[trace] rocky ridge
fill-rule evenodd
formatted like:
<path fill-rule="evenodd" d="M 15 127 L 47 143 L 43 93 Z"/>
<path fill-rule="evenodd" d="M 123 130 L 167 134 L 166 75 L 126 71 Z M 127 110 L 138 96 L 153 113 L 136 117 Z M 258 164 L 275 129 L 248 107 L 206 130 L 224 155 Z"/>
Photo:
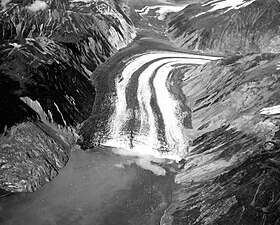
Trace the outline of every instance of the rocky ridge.
<path fill-rule="evenodd" d="M 0 142 L 0 188 L 10 191 L 34 191 L 58 174 L 59 169 L 63 167 L 68 160 L 71 147 L 76 143 L 77 137 L 75 130 L 78 125 L 88 118 L 91 112 L 95 96 L 95 89 L 90 77 L 93 70 L 120 49 L 128 44 L 134 36 L 134 29 L 130 20 L 115 1 L 71 1 L 67 0 L 31 1 L 2 1 L 0 11 L 0 38 L 1 42 L 0 53 L 0 102 L 2 106 L 0 110 L 1 119 L 0 124 L 1 137 Z"/>
<path fill-rule="evenodd" d="M 189 136 L 193 139 L 186 157 L 182 162 L 180 171 L 176 176 L 177 186 L 173 193 L 171 205 L 162 219 L 162 224 L 190 224 L 194 225 L 223 224 L 279 224 L 280 163 L 279 128 L 279 65 L 280 57 L 279 52 L 278 29 L 280 5 L 278 1 L 231 1 L 210 1 L 203 3 L 191 4 L 179 13 L 175 13 L 168 18 L 169 25 L 167 34 L 175 44 L 190 51 L 197 51 L 202 53 L 221 55 L 223 59 L 211 62 L 201 66 L 186 70 L 178 69 L 181 79 L 180 83 L 184 94 L 184 101 L 192 109 L 192 127 L 189 131 Z M 240 3 L 234 6 L 227 3 Z"/>
<path fill-rule="evenodd" d="M 259 0 L 248 1 L 250 0 L 238 1 L 222 0 L 224 1 L 210 1 L 193 4 L 188 5 L 185 9 L 177 13 L 172 14 L 168 20 L 168 24 L 167 35 L 176 45 L 187 50 L 196 51 L 213 54 L 243 54 L 255 52 L 279 52 L 279 29 L 278 25 L 280 19 L 279 15 L 280 5 L 279 1 L 275 0 L 269 0 L 265 1 Z"/>
<path fill-rule="evenodd" d="M 215 61 L 185 72 L 181 82 L 186 102 L 192 110 L 192 121 L 193 129 L 189 131 L 193 136 L 193 140 L 186 158 L 176 178 L 178 185 L 173 194 L 173 202 L 162 220 L 168 224 L 279 224 L 279 204 L 280 182 L 279 178 L 280 170 L 279 132 L 280 128 L 279 117 L 280 111 L 276 109 L 279 104 L 279 85 L 280 73 L 279 68 L 280 54 L 264 53 L 228 57 L 219 61 Z"/>

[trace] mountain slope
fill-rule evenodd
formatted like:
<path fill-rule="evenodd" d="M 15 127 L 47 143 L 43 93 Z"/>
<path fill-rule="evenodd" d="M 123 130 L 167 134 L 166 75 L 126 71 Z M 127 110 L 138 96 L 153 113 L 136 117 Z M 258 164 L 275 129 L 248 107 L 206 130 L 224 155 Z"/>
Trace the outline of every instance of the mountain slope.
<path fill-rule="evenodd" d="M 209 1 L 205 3 L 192 4 L 188 6 L 180 12 L 169 17 L 167 34 L 174 43 L 183 48 L 194 51 L 198 51 L 216 54 L 227 54 L 259 52 L 279 52 L 280 46 L 279 33 L 280 33 L 278 25 L 280 20 L 279 11 L 280 13 L 280 3 L 276 0 L 269 0 L 265 1 L 259 0 L 240 0 L 236 1 L 226 0 L 220 1 Z"/>
<path fill-rule="evenodd" d="M 280 73 L 279 66 L 280 54 L 265 53 L 242 56 L 233 56 L 218 61 L 214 61 L 185 72 L 182 85 L 183 90 L 186 97 L 186 102 L 192 110 L 192 121 L 193 129 L 188 132 L 193 135 L 192 146 L 175 180 L 179 184 L 173 194 L 172 203 L 163 220 L 167 224 L 191 224 L 195 225 L 210 224 L 279 224 L 279 218 L 280 169 L 279 165 L 280 159 L 279 113 L 280 115 L 279 86 Z"/>
<path fill-rule="evenodd" d="M 0 158 L 1 166 L 0 187 L 10 191 L 33 191 L 52 178 L 67 162 L 71 147 L 76 141 L 75 127 L 89 117 L 94 103 L 95 93 L 94 85 L 90 79 L 90 75 L 95 68 L 131 41 L 134 36 L 134 28 L 129 19 L 116 2 L 112 1 L 100 1 L 96 0 L 88 1 L 51 0 L 47 1 L 25 1 L 21 2 L 13 1 L 2 1 L 0 16 L 0 115 L 0 132 L 1 138 L 0 143 L 1 153 Z"/>

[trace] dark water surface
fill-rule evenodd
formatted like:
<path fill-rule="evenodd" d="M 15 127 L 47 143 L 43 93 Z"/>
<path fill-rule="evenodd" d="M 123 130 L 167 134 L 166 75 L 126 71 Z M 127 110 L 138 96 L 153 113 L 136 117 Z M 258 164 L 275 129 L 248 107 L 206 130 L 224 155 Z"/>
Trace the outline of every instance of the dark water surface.
<path fill-rule="evenodd" d="M 168 205 L 173 183 L 173 176 L 169 173 L 165 176 L 156 176 L 152 172 L 142 169 L 133 162 L 134 158 L 130 157 L 116 155 L 105 149 L 93 149 L 95 150 L 85 152 L 78 150 L 72 153 L 72 156 L 67 166 L 61 170 L 60 175 L 37 192 L 33 193 L 24 193 L 14 194 L 0 199 L 0 224 L 5 225 L 95 225 L 140 225 L 159 224 L 161 216 Z"/>
<path fill-rule="evenodd" d="M 110 149 L 102 148 L 84 152 L 80 150 L 73 151 L 71 157 L 67 165 L 54 180 L 44 186 L 39 190 L 34 193 L 19 193 L 0 198 L 0 225 L 155 225 L 159 224 L 164 211 L 169 205 L 172 187 L 174 183 L 174 174 L 167 171 L 167 176 L 157 176 L 150 171 L 145 170 L 134 163 L 136 159 L 132 157 L 116 155 Z M 94 73 L 95 76 L 106 74 L 96 85 L 102 87 L 102 92 L 109 92 L 114 89 L 114 79 L 126 62 L 121 63 L 119 62 L 129 58 L 137 53 L 142 53 L 148 50 L 167 50 L 176 51 L 170 42 L 153 38 L 148 34 L 141 32 L 127 48 L 121 50 L 104 64 L 98 67 Z M 97 99 L 95 104 L 104 104 L 103 99 Z M 101 120 L 104 120 L 103 110 Z"/>

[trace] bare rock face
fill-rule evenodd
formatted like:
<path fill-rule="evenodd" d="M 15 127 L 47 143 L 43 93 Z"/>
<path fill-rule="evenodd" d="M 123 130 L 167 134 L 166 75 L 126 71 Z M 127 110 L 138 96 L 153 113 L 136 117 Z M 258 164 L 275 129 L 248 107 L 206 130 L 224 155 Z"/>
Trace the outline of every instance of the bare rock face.
<path fill-rule="evenodd" d="M 280 52 L 279 26 L 280 16 L 279 17 L 280 7 L 280 3 L 276 0 L 269 0 L 265 1 L 259 0 L 229 1 L 223 0 L 221 1 L 211 1 L 203 3 L 192 4 L 188 5 L 185 9 L 180 12 L 169 17 L 167 33 L 170 39 L 180 47 L 188 50 L 197 51 L 214 54 L 237 54 L 265 52 Z"/>
<path fill-rule="evenodd" d="M 214 61 L 185 72 L 181 82 L 181 86 L 184 93 L 186 102 L 192 111 L 192 128 L 188 133 L 193 139 L 186 159 L 182 161 L 180 171 L 176 176 L 177 186 L 173 193 L 172 203 L 162 219 L 163 224 L 217 225 L 222 224 L 279 224 L 280 207 L 279 203 L 280 189 L 280 135 L 280 120 L 279 81 L 280 77 L 279 32 L 279 20 L 280 2 L 275 0 L 262 1 L 258 0 L 230 1 L 221 0 L 189 5 L 179 13 L 170 16 L 167 33 L 170 39 L 184 49 L 212 54 L 227 55 L 224 59 Z"/>
<path fill-rule="evenodd" d="M 189 131 L 193 136 L 193 141 L 186 159 L 181 166 L 180 171 L 176 177 L 177 186 L 172 198 L 172 203 L 162 221 L 168 224 L 190 224 L 194 225 L 211 224 L 278 224 L 280 221 L 279 216 L 280 176 L 280 127 L 279 118 L 280 112 L 279 89 L 280 69 L 279 71 L 280 54 L 266 53 L 264 54 L 251 54 L 244 56 L 232 56 L 218 61 L 214 61 L 186 72 L 182 82 L 182 87 L 186 98 L 186 102 L 192 110 L 192 121 L 193 129 Z"/>
<path fill-rule="evenodd" d="M 0 178 L 1 182 L 1 188 L 10 191 L 24 192 L 28 191 L 31 192 L 36 190 L 46 183 L 54 178 L 58 174 L 60 169 L 64 167 L 68 160 L 70 153 L 71 143 L 74 143 L 75 139 L 71 130 L 67 130 L 59 129 L 56 127 L 39 122 L 28 122 L 22 123 L 12 128 L 5 136 L 1 138 L 1 160 L 0 158 L 1 172 Z"/>
<path fill-rule="evenodd" d="M 86 2 L 65 0 L 31 1 L 32 0 L 18 1 L 2 1 L 0 8 L 0 145 L 0 188 L 10 191 L 34 191 L 46 182 L 52 179 L 67 162 L 71 148 L 78 138 L 75 132 L 76 127 L 90 116 L 94 102 L 95 94 L 94 84 L 90 80 L 90 76 L 97 66 L 104 62 L 119 49 L 127 45 L 134 36 L 134 29 L 130 20 L 122 10 L 125 6 L 120 6 L 114 1 L 101 1 L 95 0 Z"/>

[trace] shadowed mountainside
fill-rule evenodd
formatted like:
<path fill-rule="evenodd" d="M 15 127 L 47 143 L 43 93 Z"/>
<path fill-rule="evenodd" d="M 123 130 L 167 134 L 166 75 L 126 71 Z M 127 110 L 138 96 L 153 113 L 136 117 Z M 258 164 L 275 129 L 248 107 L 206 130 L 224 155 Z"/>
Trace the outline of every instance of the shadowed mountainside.
<path fill-rule="evenodd" d="M 0 113 L 1 118 L 0 125 L 1 138 L 0 143 L 0 166 L 1 170 L 0 181 L 0 187 L 10 191 L 34 191 L 47 181 L 52 179 L 67 162 L 71 146 L 76 142 L 77 136 L 75 132 L 75 127 L 89 117 L 94 103 L 95 93 L 95 88 L 89 77 L 95 68 L 131 41 L 134 36 L 134 28 L 129 19 L 116 2 L 112 1 L 92 1 L 86 2 L 63 0 L 50 0 L 37 5 L 32 1 L 21 1 L 2 1 L 0 16 L 0 38 L 1 42 L 0 53 L 0 102 L 1 106 Z"/>

